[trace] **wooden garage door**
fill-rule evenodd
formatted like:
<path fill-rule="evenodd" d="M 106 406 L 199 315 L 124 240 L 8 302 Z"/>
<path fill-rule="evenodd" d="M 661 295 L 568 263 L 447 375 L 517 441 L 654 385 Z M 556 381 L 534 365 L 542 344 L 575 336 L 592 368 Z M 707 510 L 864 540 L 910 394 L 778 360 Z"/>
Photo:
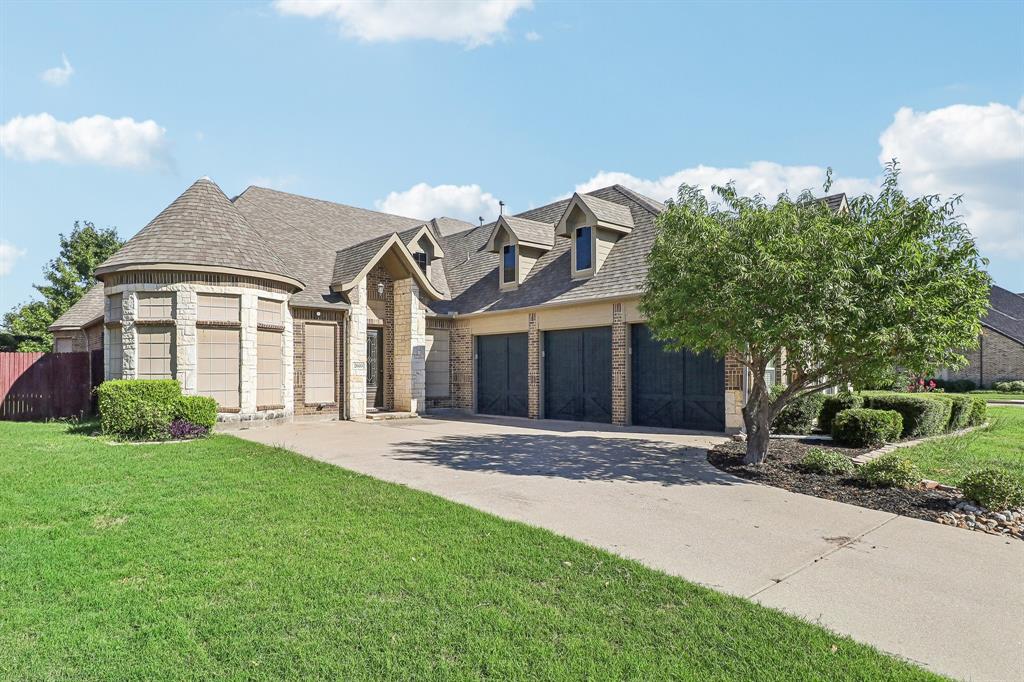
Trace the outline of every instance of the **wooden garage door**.
<path fill-rule="evenodd" d="M 611 327 L 598 327 L 574 330 L 544 332 L 544 392 L 545 418 L 597 422 L 611 422 Z"/>
<path fill-rule="evenodd" d="M 480 336 L 476 340 L 476 352 L 477 412 L 486 414 L 528 417 L 527 348 L 527 333 Z"/>
<path fill-rule="evenodd" d="M 662 343 L 653 337 L 646 325 L 632 325 L 632 422 L 638 425 L 702 430 L 723 431 L 725 426 L 724 377 L 724 362 L 709 353 L 695 354 L 688 351 L 675 352 L 665 349 Z"/>

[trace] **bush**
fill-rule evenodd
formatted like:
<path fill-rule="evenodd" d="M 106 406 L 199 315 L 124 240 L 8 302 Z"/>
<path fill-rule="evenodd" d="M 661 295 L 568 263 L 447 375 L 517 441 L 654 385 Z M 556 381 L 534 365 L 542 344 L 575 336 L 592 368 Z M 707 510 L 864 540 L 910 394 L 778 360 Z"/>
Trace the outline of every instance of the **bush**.
<path fill-rule="evenodd" d="M 945 390 L 945 391 L 955 393 L 966 393 L 976 389 L 977 387 L 976 383 L 970 380 L 964 379 L 959 379 L 955 380 L 936 380 L 937 385 Z"/>
<path fill-rule="evenodd" d="M 1015 380 L 1010 382 L 1010 392 L 1024 392 L 1024 380 Z"/>
<path fill-rule="evenodd" d="M 169 436 L 173 439 L 180 440 L 191 439 L 205 437 L 209 432 L 208 428 L 191 422 L 184 419 L 175 419 L 170 424 L 168 431 Z"/>
<path fill-rule="evenodd" d="M 999 511 L 1024 506 L 1024 487 L 1008 473 L 1002 470 L 993 468 L 988 468 L 973 472 L 964 477 L 960 487 L 966 498 L 990 510 Z"/>
<path fill-rule="evenodd" d="M 174 420 L 183 420 L 204 428 L 205 432 L 211 430 L 217 421 L 217 402 L 212 398 L 204 396 L 183 395 L 178 398 L 175 405 Z"/>
<path fill-rule="evenodd" d="M 968 421 L 968 426 L 977 426 L 982 424 L 986 421 L 987 415 L 987 402 L 983 397 L 971 396 L 972 403 Z"/>
<path fill-rule="evenodd" d="M 772 425 L 772 430 L 777 433 L 788 434 L 809 434 L 813 429 L 815 421 L 818 417 L 824 397 L 820 392 L 799 397 L 790 401 L 776 417 Z M 777 384 L 772 390 L 773 400 L 785 388 Z"/>
<path fill-rule="evenodd" d="M 913 463 L 895 453 L 888 453 L 866 463 L 859 470 L 859 477 L 867 484 L 874 487 L 899 488 L 910 488 L 916 486 L 921 480 L 920 472 Z"/>
<path fill-rule="evenodd" d="M 820 429 L 826 433 L 831 433 L 832 427 L 832 421 L 836 414 L 844 410 L 859 408 L 863 407 L 864 400 L 860 395 L 848 392 L 845 392 L 830 396 L 825 396 L 818 418 L 818 425 Z"/>
<path fill-rule="evenodd" d="M 102 383 L 97 389 L 101 426 L 103 433 L 120 438 L 146 440 L 163 438 L 175 414 L 177 402 L 181 396 L 180 385 L 174 380 L 110 380 Z"/>
<path fill-rule="evenodd" d="M 902 417 L 897 411 L 854 408 L 840 411 L 832 421 L 832 435 L 834 440 L 841 444 L 855 447 L 874 446 L 898 439 L 902 429 Z"/>
<path fill-rule="evenodd" d="M 932 399 L 944 400 L 950 403 L 950 411 L 948 421 L 944 428 L 944 431 L 956 431 L 965 428 L 969 425 L 969 418 L 973 403 L 972 398 L 964 395 L 941 393 L 943 394 L 932 394 L 925 396 Z"/>
<path fill-rule="evenodd" d="M 903 428 L 902 437 L 920 437 L 940 434 L 944 432 L 950 420 L 952 404 L 945 396 L 940 398 L 917 395 L 884 394 L 865 397 L 865 407 L 878 410 L 893 410 L 901 413 Z"/>
<path fill-rule="evenodd" d="M 813 473 L 837 475 L 851 473 L 854 469 L 853 462 L 846 456 L 838 452 L 824 450 L 820 448 L 811 448 L 799 463 L 799 468 L 804 471 Z"/>
<path fill-rule="evenodd" d="M 992 383 L 992 388 L 999 392 L 1007 392 L 1009 393 L 1024 392 L 1024 380 L 1014 380 L 1012 381 L 1000 381 Z"/>

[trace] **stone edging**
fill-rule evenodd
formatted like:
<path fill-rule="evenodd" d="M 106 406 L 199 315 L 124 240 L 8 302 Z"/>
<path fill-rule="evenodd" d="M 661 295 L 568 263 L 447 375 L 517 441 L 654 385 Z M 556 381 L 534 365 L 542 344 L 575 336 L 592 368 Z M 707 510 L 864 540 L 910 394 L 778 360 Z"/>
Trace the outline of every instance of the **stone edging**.
<path fill-rule="evenodd" d="M 942 438 L 958 436 L 966 434 L 978 429 L 989 426 L 989 421 L 982 424 L 953 432 L 940 434 L 912 440 L 898 442 L 887 444 L 880 448 L 855 456 L 852 460 L 855 465 L 862 465 L 883 455 L 901 448 L 911 447 L 926 442 Z"/>

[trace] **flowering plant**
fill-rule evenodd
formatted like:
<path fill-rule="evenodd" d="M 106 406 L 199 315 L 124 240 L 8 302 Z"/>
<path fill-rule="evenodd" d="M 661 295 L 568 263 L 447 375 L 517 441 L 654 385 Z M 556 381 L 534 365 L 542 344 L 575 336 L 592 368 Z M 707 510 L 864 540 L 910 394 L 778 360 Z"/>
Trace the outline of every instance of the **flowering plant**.
<path fill-rule="evenodd" d="M 205 426 L 198 425 L 183 419 L 177 419 L 172 421 L 169 427 L 169 434 L 172 439 L 180 440 L 204 437 L 208 434 L 208 430 Z"/>

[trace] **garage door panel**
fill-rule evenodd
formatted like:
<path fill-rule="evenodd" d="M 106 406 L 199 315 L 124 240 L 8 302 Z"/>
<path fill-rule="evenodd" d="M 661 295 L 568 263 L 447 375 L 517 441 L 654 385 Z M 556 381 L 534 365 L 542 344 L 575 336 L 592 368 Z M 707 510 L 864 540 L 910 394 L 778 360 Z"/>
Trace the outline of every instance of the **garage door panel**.
<path fill-rule="evenodd" d="M 511 416 L 527 416 L 527 375 L 526 334 L 503 334 L 477 337 L 477 413 Z"/>
<path fill-rule="evenodd" d="M 605 422 L 611 422 L 611 331 L 609 327 L 551 331 L 544 333 L 545 403 L 545 417 L 551 419 Z"/>

